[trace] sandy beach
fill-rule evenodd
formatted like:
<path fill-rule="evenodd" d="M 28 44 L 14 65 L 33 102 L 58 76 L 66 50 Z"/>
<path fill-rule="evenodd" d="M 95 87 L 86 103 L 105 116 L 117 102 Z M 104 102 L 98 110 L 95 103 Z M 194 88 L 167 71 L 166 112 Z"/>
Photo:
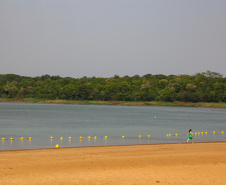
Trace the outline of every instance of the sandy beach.
<path fill-rule="evenodd" d="M 25 185 L 38 184 L 52 184 L 57 185 L 80 184 L 135 184 L 143 185 L 150 184 L 159 184 L 186 185 L 190 184 L 199 185 L 217 184 L 221 185 L 226 184 L 226 142 L 217 142 L 213 143 L 175 144 L 142 145 L 128 146 L 86 147 L 88 148 L 70 148 L 27 150 L 15 151 L 0 151 L 0 185 L 21 184 Z"/>

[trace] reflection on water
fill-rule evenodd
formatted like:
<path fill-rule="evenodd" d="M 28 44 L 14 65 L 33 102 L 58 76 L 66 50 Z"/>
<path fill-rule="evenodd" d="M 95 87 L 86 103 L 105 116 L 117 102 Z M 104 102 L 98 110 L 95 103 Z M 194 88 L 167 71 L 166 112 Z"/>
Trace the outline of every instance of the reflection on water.
<path fill-rule="evenodd" d="M 194 134 L 194 142 L 226 141 L 225 134 L 220 132 L 226 131 L 226 109 L 222 108 L 202 108 L 180 107 L 166 107 L 144 106 L 131 106 L 77 105 L 53 104 L 40 104 L 18 103 L 0 103 L 0 137 L 6 139 L 2 141 L 0 150 L 32 149 L 37 148 L 54 148 L 58 143 L 60 147 L 73 147 L 96 146 L 119 145 L 151 144 L 158 143 L 175 143 L 186 142 L 188 131 L 191 128 Z M 10 140 L 11 136 L 15 140 Z M 22 136 L 25 140 L 21 140 Z M 52 140 L 49 138 L 53 136 Z"/>

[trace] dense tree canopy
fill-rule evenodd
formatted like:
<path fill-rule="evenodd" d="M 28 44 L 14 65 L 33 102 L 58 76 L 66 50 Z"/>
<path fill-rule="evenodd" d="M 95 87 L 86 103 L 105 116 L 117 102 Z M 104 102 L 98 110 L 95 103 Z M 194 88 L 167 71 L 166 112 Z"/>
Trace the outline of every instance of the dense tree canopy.
<path fill-rule="evenodd" d="M 111 78 L 102 78 L 90 77 L 92 78 L 85 77 L 78 79 L 66 77 L 44 75 L 40 77 L 28 77 L 12 74 L 0 75 L 0 96 L 4 98 L 28 98 L 51 99 L 83 100 L 94 100 L 117 101 L 160 101 L 171 102 L 175 101 L 192 102 L 226 102 L 226 95 L 225 91 L 226 87 L 226 79 L 221 74 L 214 72 L 208 71 L 204 73 L 198 73 L 192 76 L 186 75 L 171 75 L 167 76 L 159 74 L 160 75 L 155 75 L 147 74 L 143 76 L 136 75 L 132 77 L 127 76 L 121 77 L 117 75 Z"/>

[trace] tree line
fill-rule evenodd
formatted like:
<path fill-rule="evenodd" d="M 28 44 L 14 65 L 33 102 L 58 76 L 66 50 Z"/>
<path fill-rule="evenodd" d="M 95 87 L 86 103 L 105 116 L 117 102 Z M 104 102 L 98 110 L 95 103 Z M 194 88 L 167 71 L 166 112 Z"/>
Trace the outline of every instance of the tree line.
<path fill-rule="evenodd" d="M 168 75 L 168 76 L 160 74 L 157 75 L 147 74 L 143 76 L 136 75 L 131 77 L 127 76 L 121 77 L 117 75 L 111 78 L 89 77 L 76 78 L 55 76 L 45 75 L 37 77 L 33 77 L 21 76 L 13 74 L 8 74 L 0 75 L 0 96 L 3 98 L 14 98 L 18 99 L 23 98 L 31 98 L 55 100 L 55 99 L 78 100 L 90 100 L 113 101 L 157 101 L 172 102 L 176 101 L 187 102 L 226 102 L 226 95 L 225 91 L 226 87 L 226 78 L 222 75 L 216 72 L 206 71 L 208 72 L 198 73 L 194 75 Z"/>

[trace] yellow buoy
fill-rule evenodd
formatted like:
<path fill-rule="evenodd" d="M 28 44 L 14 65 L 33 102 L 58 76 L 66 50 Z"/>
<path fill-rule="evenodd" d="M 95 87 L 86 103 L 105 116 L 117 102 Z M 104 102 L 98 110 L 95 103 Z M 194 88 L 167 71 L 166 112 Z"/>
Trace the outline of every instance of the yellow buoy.
<path fill-rule="evenodd" d="M 207 132 L 204 133 L 207 134 Z"/>
<path fill-rule="evenodd" d="M 96 137 L 98 136 L 94 136 L 94 139 L 98 138 Z"/>
<path fill-rule="evenodd" d="M 59 148 L 59 146 L 60 145 L 56 144 L 55 148 Z"/>
<path fill-rule="evenodd" d="M 197 133 L 194 134 L 197 135 Z"/>
<path fill-rule="evenodd" d="M 122 136 L 122 138 L 125 138 L 125 136 Z"/>
<path fill-rule="evenodd" d="M 213 135 L 214 134 L 217 132 L 213 131 Z"/>
<path fill-rule="evenodd" d="M 224 134 L 224 131 L 223 131 L 220 133 Z"/>
<path fill-rule="evenodd" d="M 14 140 L 14 138 L 10 138 L 10 140 Z"/>
<path fill-rule="evenodd" d="M 2 138 L 2 141 L 6 140 L 4 139 L 6 138 Z"/>
<path fill-rule="evenodd" d="M 20 140 L 24 140 L 23 136 L 22 138 L 21 136 Z"/>
<path fill-rule="evenodd" d="M 69 140 L 71 140 L 71 137 L 69 135 Z"/>
<path fill-rule="evenodd" d="M 149 137 L 150 137 L 150 135 L 146 136 Z"/>
<path fill-rule="evenodd" d="M 50 139 L 52 140 L 53 138 L 51 135 Z"/>
<path fill-rule="evenodd" d="M 156 119 L 158 117 L 155 116 L 154 118 Z"/>
<path fill-rule="evenodd" d="M 200 135 L 200 132 L 198 132 L 198 135 Z"/>
<path fill-rule="evenodd" d="M 175 134 L 175 136 L 178 136 L 178 134 Z"/>
<path fill-rule="evenodd" d="M 203 135 L 203 132 L 200 133 Z"/>
<path fill-rule="evenodd" d="M 139 138 L 141 138 L 141 135 L 139 135 Z"/>
<path fill-rule="evenodd" d="M 31 140 L 31 137 L 29 137 L 29 140 Z"/>
<path fill-rule="evenodd" d="M 108 136 L 106 136 L 103 138 L 108 138 Z"/>
<path fill-rule="evenodd" d="M 59 139 L 63 140 L 63 137 L 62 137 Z"/>
<path fill-rule="evenodd" d="M 83 137 L 81 136 L 78 138 L 83 139 Z"/>
<path fill-rule="evenodd" d="M 171 136 L 171 134 L 168 135 Z"/>
<path fill-rule="evenodd" d="M 92 137 L 88 136 L 87 139 L 90 139 Z"/>

